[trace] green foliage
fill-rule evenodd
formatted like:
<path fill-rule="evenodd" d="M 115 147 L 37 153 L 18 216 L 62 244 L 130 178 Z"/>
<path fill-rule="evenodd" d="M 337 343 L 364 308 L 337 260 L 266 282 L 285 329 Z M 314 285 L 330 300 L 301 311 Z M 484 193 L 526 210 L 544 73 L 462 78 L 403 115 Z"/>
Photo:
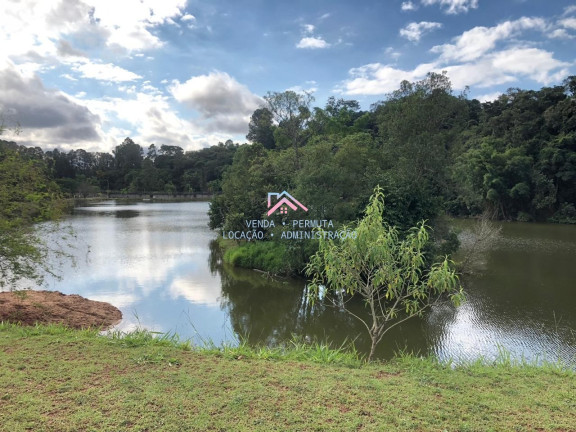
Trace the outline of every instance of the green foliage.
<path fill-rule="evenodd" d="M 249 141 L 262 144 L 266 149 L 271 149 L 276 148 L 274 136 L 274 132 L 276 128 L 273 124 L 273 114 L 268 108 L 260 108 L 255 111 L 251 117 L 249 125 L 249 131 L 246 137 Z"/>
<path fill-rule="evenodd" d="M 222 189 L 222 196 L 215 197 L 210 207 L 210 227 L 215 228 L 223 228 L 227 230 L 242 230 L 246 228 L 245 220 L 259 219 L 266 213 L 266 197 L 268 192 L 275 190 L 282 181 L 275 165 L 277 160 L 271 157 L 271 153 L 259 143 L 249 145 L 241 145 L 234 156 L 234 161 L 231 167 L 224 173 L 221 185 Z"/>
<path fill-rule="evenodd" d="M 458 156 L 453 171 L 453 180 L 457 185 L 456 190 L 470 213 L 478 213 L 486 210 L 504 219 L 531 220 L 562 220 L 551 217 L 562 208 L 576 202 L 576 99 L 569 89 L 574 80 L 569 78 L 565 85 L 533 91 L 511 89 L 495 101 L 482 104 L 478 124 L 469 129 L 465 148 Z"/>
<path fill-rule="evenodd" d="M 57 219 L 62 213 L 65 207 L 59 188 L 46 174 L 46 167 L 42 161 L 28 160 L 16 152 L 0 148 L 0 288 L 7 286 L 14 288 L 19 281 L 26 279 L 41 285 L 45 273 L 54 274 L 54 270 L 46 261 L 51 251 L 62 257 L 62 251 L 45 243 L 46 236 L 58 231 L 58 227 L 50 224 L 36 225 L 40 223 Z"/>
<path fill-rule="evenodd" d="M 128 172 L 130 170 L 140 168 L 143 160 L 143 150 L 141 146 L 137 144 L 130 138 L 126 138 L 123 143 L 116 147 L 114 151 L 115 163 L 116 168 L 124 172 Z"/>
<path fill-rule="evenodd" d="M 268 241 L 266 242 L 254 242 L 244 243 L 226 250 L 223 258 L 225 262 L 234 266 L 246 268 L 257 269 L 274 274 L 286 274 L 291 272 L 287 265 L 288 264 L 286 259 L 287 251 L 285 245 L 277 242 Z"/>
<path fill-rule="evenodd" d="M 360 217 L 374 187 L 380 184 L 387 199 L 382 218 L 403 233 L 426 219 L 435 229 L 442 214 L 475 215 L 486 212 L 500 219 L 570 221 L 570 205 L 576 203 L 576 102 L 570 86 L 573 80 L 567 80 L 566 85 L 534 91 L 511 90 L 496 101 L 484 103 L 467 100 L 465 94 L 454 96 L 447 74 L 429 73 L 425 79 L 412 83 L 405 81 L 383 101 L 374 105 L 370 112 L 362 112 L 357 102 L 330 98 L 324 108 L 310 108 L 311 99 L 293 92 L 270 93 L 265 97 L 268 106 L 255 111 L 251 122 L 253 135 L 274 132 L 274 147 L 256 142 L 250 146 L 241 146 L 232 164 L 220 182 L 223 194 L 212 199 L 209 224 L 213 229 L 243 230 L 246 220 L 261 219 L 266 213 L 267 192 L 287 190 L 308 206 L 308 219 L 329 219 L 338 224 L 346 224 Z M 458 241 L 449 230 L 435 230 L 436 247 L 427 246 L 427 260 L 435 254 L 453 252 Z M 305 264 L 305 257 L 296 268 Z"/>
<path fill-rule="evenodd" d="M 306 142 L 308 137 L 306 126 L 311 116 L 310 105 L 314 98 L 311 94 L 307 93 L 302 94 L 291 91 L 280 92 L 268 92 L 264 98 L 267 104 L 267 109 L 271 114 L 278 126 L 274 131 L 274 140 L 278 148 L 293 148 L 294 166 L 295 170 L 300 168 L 300 162 L 299 147 L 303 146 Z"/>
<path fill-rule="evenodd" d="M 310 210 L 307 217 L 311 219 L 330 219 L 336 222 L 347 222 L 356 218 L 359 214 L 364 203 L 373 187 L 371 173 L 378 168 L 375 162 L 375 150 L 373 144 L 373 138 L 368 133 L 355 133 L 343 137 L 337 136 L 324 137 L 303 149 L 301 162 L 301 170 L 294 176 L 296 187 L 294 193 L 304 202 L 309 203 Z"/>
<path fill-rule="evenodd" d="M 564 203 L 562 206 L 550 219 L 551 222 L 570 224 L 576 224 L 576 209 L 573 203 Z"/>
<path fill-rule="evenodd" d="M 321 135 L 346 135 L 352 133 L 364 131 L 365 127 L 364 122 L 366 118 L 360 108 L 359 102 L 352 100 L 336 99 L 330 96 L 324 109 L 315 108 L 313 117 L 310 122 L 310 128 L 314 136 Z"/>
<path fill-rule="evenodd" d="M 389 95 L 387 100 L 376 105 L 375 114 L 382 143 L 382 161 L 386 170 L 377 182 L 382 185 L 388 201 L 386 218 L 390 223 L 406 228 L 411 226 L 423 219 L 433 219 L 440 211 L 450 191 L 449 176 L 449 168 L 453 162 L 454 153 L 459 143 L 461 133 L 465 128 L 468 117 L 468 105 L 464 97 L 453 97 L 449 78 L 444 74 L 429 73 L 425 79 L 414 83 L 404 81 L 398 90 Z"/>
<path fill-rule="evenodd" d="M 147 193 L 151 192 L 216 193 L 220 191 L 219 182 L 225 169 L 231 164 L 237 145 L 230 141 L 196 151 L 185 152 L 180 146 L 161 145 L 158 149 L 154 143 L 149 146 L 145 156 L 142 147 L 128 137 L 121 144 L 114 149 L 113 154 L 97 152 L 93 153 L 78 149 L 64 153 L 56 149 L 44 153 L 41 149 L 14 145 L 14 150 L 27 157 L 45 161 L 49 169 L 49 174 L 55 179 L 65 193 L 86 196 L 93 195 L 103 191 L 123 191 L 127 193 Z"/>
<path fill-rule="evenodd" d="M 424 223 L 409 230 L 408 234 L 402 238 L 398 229 L 383 222 L 384 198 L 381 189 L 377 187 L 366 209 L 364 218 L 359 221 L 355 228 L 356 237 L 350 236 L 338 241 L 321 237 L 318 251 L 310 260 L 306 268 L 306 273 L 311 279 L 310 290 L 312 298 L 318 299 L 324 288 L 339 295 L 359 296 L 369 308 L 371 323 L 356 316 L 365 326 L 372 340 L 372 346 L 368 360 L 372 359 L 377 345 L 390 328 L 414 316 L 419 315 L 441 296 L 447 295 L 456 306 L 463 300 L 462 288 L 448 258 L 427 268 L 424 252 L 429 240 L 429 233 Z"/>

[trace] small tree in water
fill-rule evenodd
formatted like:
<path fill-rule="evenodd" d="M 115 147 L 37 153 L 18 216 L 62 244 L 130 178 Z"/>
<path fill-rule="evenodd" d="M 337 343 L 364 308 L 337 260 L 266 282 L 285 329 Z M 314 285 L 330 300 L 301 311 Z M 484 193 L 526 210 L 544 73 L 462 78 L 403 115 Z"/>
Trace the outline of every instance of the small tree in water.
<path fill-rule="evenodd" d="M 424 257 L 424 249 L 429 240 L 428 230 L 424 222 L 411 229 L 406 237 L 402 238 L 397 228 L 389 225 L 383 221 L 384 197 L 381 189 L 377 186 L 366 209 L 364 218 L 359 221 L 355 230 L 356 234 L 337 241 L 320 236 L 319 250 L 310 260 L 306 268 L 306 275 L 311 278 L 310 291 L 313 300 L 318 299 L 321 291 L 361 297 L 369 311 L 369 318 L 362 318 L 347 309 L 348 312 L 363 323 L 371 337 L 371 346 L 368 361 L 372 360 L 377 346 L 387 332 L 395 326 L 421 313 L 442 298 L 448 299 L 455 305 L 459 305 L 464 298 L 463 291 L 451 262 L 447 257 L 440 263 L 427 267 Z"/>

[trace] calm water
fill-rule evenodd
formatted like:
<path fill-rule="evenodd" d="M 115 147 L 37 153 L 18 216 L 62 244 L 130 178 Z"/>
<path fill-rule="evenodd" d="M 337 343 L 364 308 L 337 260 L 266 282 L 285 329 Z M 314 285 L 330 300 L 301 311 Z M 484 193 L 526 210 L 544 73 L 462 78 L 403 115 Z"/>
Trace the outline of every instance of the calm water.
<path fill-rule="evenodd" d="M 304 280 L 268 280 L 258 272 L 231 268 L 223 264 L 213 241 L 216 235 L 207 228 L 208 203 L 122 203 L 110 201 L 93 206 L 78 208 L 69 220 L 77 236 L 74 252 L 77 258 L 76 268 L 64 269 L 62 281 L 49 281 L 49 289 L 79 294 L 92 299 L 110 302 L 122 310 L 124 317 L 118 328 L 128 330 L 140 326 L 160 332 L 176 332 L 187 340 L 235 343 L 239 335 L 254 343 L 273 344 L 288 340 L 294 335 L 312 339 L 329 340 L 336 344 L 353 339 L 360 350 L 367 350 L 368 341 L 360 324 L 343 311 L 319 304 L 312 308 L 307 305 Z M 469 301 L 459 308 L 437 307 L 420 319 L 414 319 L 394 329 L 382 343 L 378 355 L 384 358 L 401 349 L 427 354 L 433 353 L 442 358 L 495 358 L 502 347 L 518 358 L 575 361 L 576 354 L 576 226 L 518 224 L 502 224 L 502 237 L 475 261 L 474 274 L 463 279 Z M 474 222 L 458 221 L 465 240 Z"/>

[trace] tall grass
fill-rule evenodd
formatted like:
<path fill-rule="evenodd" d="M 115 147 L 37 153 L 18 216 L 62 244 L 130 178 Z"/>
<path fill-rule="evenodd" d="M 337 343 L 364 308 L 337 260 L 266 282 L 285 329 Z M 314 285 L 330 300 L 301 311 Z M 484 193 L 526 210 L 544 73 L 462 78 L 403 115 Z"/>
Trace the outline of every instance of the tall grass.
<path fill-rule="evenodd" d="M 129 347 L 156 346 L 173 347 L 189 351 L 193 348 L 190 341 L 181 341 L 180 337 L 175 333 L 171 333 L 155 332 L 141 328 L 138 328 L 129 332 L 113 331 L 109 332 L 104 336 L 108 337 L 113 344 Z"/>
<path fill-rule="evenodd" d="M 15 323 L 0 321 L 0 331 L 12 331 L 23 337 L 29 337 L 43 335 L 68 335 L 73 334 L 76 338 L 85 337 L 89 338 L 98 336 L 100 331 L 98 328 L 78 329 L 73 329 L 60 323 L 46 324 L 41 324 L 37 323 L 31 326 L 26 326 Z"/>
<path fill-rule="evenodd" d="M 234 266 L 252 269 L 257 269 L 275 274 L 282 274 L 286 273 L 290 270 L 287 266 L 286 253 L 286 249 L 283 244 L 275 242 L 261 242 L 256 242 L 246 243 L 227 249 L 224 254 L 223 261 Z"/>
<path fill-rule="evenodd" d="M 277 347 L 263 346 L 251 346 L 246 339 L 240 339 L 237 344 L 224 343 L 219 346 L 209 339 L 202 339 L 201 345 L 195 345 L 189 340 L 181 341 L 176 333 L 168 333 L 154 332 L 139 328 L 128 333 L 117 331 L 111 332 L 107 335 L 112 343 L 127 347 L 140 347 L 144 346 L 159 347 L 173 347 L 189 351 L 238 359 L 286 360 L 297 361 L 304 361 L 327 364 L 334 364 L 352 367 L 360 367 L 364 362 L 364 358 L 351 343 L 345 343 L 335 348 L 324 342 L 306 342 L 295 336 L 287 343 Z"/>
<path fill-rule="evenodd" d="M 326 342 L 308 342 L 295 336 L 289 341 L 279 346 L 254 346 L 249 344 L 246 339 L 240 339 L 236 344 L 226 343 L 218 345 L 209 339 L 203 339 L 201 344 L 195 344 L 189 340 L 183 340 L 175 333 L 162 333 L 139 328 L 129 332 L 113 331 L 103 334 L 96 329 L 78 330 L 59 324 L 24 326 L 16 324 L 0 322 L 0 331 L 12 331 L 25 338 L 46 335 L 68 337 L 73 336 L 76 340 L 97 339 L 103 342 L 128 348 L 150 347 L 159 349 L 135 359 L 139 363 L 173 362 L 161 348 L 176 348 L 182 350 L 234 359 L 254 359 L 276 361 L 298 361 L 337 365 L 355 368 L 359 368 L 367 364 L 365 355 L 358 352 L 353 343 L 347 342 L 335 347 Z M 482 375 L 489 375 L 505 369 L 512 371 L 521 370 L 536 373 L 543 370 L 566 376 L 576 376 L 576 361 L 569 363 L 563 361 L 531 360 L 514 358 L 510 352 L 503 347 L 498 346 L 499 355 L 493 359 L 479 357 L 473 360 L 457 359 L 441 360 L 434 356 L 422 356 L 403 350 L 396 351 L 394 357 L 388 362 L 399 365 L 408 370 L 428 371 L 440 370 L 463 370 Z M 373 365 L 383 364 L 383 361 L 374 361 Z"/>

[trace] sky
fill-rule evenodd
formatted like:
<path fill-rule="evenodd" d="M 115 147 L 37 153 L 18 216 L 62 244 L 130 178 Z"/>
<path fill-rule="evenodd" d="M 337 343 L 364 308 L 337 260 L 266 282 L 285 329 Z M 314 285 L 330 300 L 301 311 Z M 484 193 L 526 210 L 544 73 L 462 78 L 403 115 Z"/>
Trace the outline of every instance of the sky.
<path fill-rule="evenodd" d="M 143 146 L 168 144 L 192 151 L 228 140 L 244 143 L 251 114 L 264 103 L 266 92 L 307 91 L 315 96 L 314 106 L 323 107 L 329 97 L 358 100 L 364 110 L 387 97 L 403 80 L 414 81 L 424 78 L 428 72 L 447 72 L 456 95 L 469 88 L 467 97 L 490 101 L 510 88 L 534 89 L 561 84 L 566 77 L 576 74 L 576 2 L 563 0 L 265 0 L 2 0 L 0 19 L 0 116 L 8 129 L 2 138 L 46 149 L 109 151 L 128 137 Z"/>

